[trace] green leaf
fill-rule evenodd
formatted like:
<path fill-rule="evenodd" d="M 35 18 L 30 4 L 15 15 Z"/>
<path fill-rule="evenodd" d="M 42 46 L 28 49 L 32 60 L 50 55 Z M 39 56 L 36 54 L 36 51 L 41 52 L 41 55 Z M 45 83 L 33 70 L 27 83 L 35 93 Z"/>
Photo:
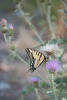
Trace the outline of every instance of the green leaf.
<path fill-rule="evenodd" d="M 64 9 L 64 14 L 67 15 L 67 10 Z"/>
<path fill-rule="evenodd" d="M 64 17 L 63 15 L 62 20 L 64 23 L 67 28 L 67 21 Z"/>
<path fill-rule="evenodd" d="M 58 77 L 55 79 L 55 83 L 57 84 L 57 89 L 62 89 L 67 90 L 67 76 L 60 76 L 62 77 Z"/>
<path fill-rule="evenodd" d="M 24 96 L 27 92 L 27 88 L 26 87 L 22 89 L 22 93 Z"/>
<path fill-rule="evenodd" d="M 51 86 L 47 83 L 43 81 L 41 81 L 40 84 L 41 88 L 42 88 L 46 89 L 50 87 Z"/>
<path fill-rule="evenodd" d="M 51 40 L 50 41 L 51 44 L 56 44 L 57 43 L 57 39 L 53 39 Z"/>
<path fill-rule="evenodd" d="M 53 93 L 48 93 L 48 97 L 52 100 L 55 100 Z"/>

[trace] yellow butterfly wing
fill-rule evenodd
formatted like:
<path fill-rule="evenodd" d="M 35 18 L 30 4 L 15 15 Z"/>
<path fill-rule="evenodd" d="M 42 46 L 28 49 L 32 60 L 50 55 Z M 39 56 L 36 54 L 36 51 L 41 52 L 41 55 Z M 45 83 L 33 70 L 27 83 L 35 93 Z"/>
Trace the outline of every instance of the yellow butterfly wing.
<path fill-rule="evenodd" d="M 39 67 L 44 60 L 46 61 L 46 57 L 40 52 L 33 49 L 27 48 L 26 51 L 28 55 L 30 58 L 30 68 L 33 72 L 37 67 Z"/>

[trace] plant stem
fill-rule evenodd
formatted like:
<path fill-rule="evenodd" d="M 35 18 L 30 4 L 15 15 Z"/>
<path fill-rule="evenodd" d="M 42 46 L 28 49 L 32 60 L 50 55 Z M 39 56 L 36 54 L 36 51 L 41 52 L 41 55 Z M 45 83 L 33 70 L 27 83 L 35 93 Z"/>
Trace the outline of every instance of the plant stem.
<path fill-rule="evenodd" d="M 48 6 L 48 10 L 47 17 L 48 24 L 51 32 L 51 36 L 52 34 L 51 38 L 55 38 L 55 34 L 53 26 L 51 20 L 51 6 Z"/>
<path fill-rule="evenodd" d="M 22 62 L 28 66 L 30 65 L 20 56 L 18 55 L 20 54 L 16 54 L 17 58 Z"/>
<path fill-rule="evenodd" d="M 6 34 L 4 34 L 4 39 L 6 43 L 7 45 L 8 43 L 8 41 L 6 37 Z"/>
<path fill-rule="evenodd" d="M 21 95 L 20 100 L 24 100 L 24 95 Z"/>
<path fill-rule="evenodd" d="M 44 43 L 44 42 L 39 35 L 39 34 L 36 29 L 36 27 L 32 24 L 30 20 L 25 14 L 23 10 L 21 10 L 20 3 L 19 3 L 17 7 L 17 8 L 19 11 L 22 17 L 24 17 L 24 18 L 31 28 L 36 36 L 40 41 L 40 43 Z"/>
<path fill-rule="evenodd" d="M 19 60 L 28 66 L 30 65 L 20 56 L 19 55 L 19 54 L 15 52 L 17 51 L 14 51 L 10 49 L 9 49 L 12 54 L 12 55 L 16 56 Z M 6 37 L 6 34 L 4 34 L 4 38 L 7 45 L 10 45 L 10 41 L 9 43 Z"/>
<path fill-rule="evenodd" d="M 42 5 L 40 1 L 41 0 L 36 0 L 38 9 L 39 9 L 40 15 L 43 16 L 44 14 L 43 15 Z"/>
<path fill-rule="evenodd" d="M 57 99 L 56 90 L 56 84 L 54 82 L 54 75 L 52 73 L 52 86 L 54 94 L 55 100 L 59 100 Z"/>
<path fill-rule="evenodd" d="M 38 100 L 42 100 L 38 92 L 38 90 L 39 89 L 35 88 L 35 92 Z"/>

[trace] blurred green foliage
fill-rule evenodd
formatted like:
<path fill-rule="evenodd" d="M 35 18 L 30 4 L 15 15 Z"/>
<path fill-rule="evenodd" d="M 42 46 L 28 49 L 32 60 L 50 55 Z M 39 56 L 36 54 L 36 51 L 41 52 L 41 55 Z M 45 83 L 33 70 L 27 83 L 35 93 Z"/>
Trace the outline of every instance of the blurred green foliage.
<path fill-rule="evenodd" d="M 56 16 L 56 10 L 59 8 L 63 7 L 63 4 L 61 0 L 22 0 L 22 1 L 21 4 L 22 2 L 21 6 L 22 4 L 22 9 L 26 10 L 25 11 L 30 13 L 34 11 L 39 8 L 41 8 L 44 6 L 45 7 L 45 5 L 47 9 L 48 5 L 51 5 L 52 7 L 52 14 L 55 14 Z M 14 0 L 15 3 L 19 3 L 21 0 Z M 45 9 L 42 9 L 42 11 L 46 9 L 44 8 Z"/>
<path fill-rule="evenodd" d="M 58 90 L 59 88 L 62 89 L 67 90 L 67 76 L 62 76 L 64 77 L 60 76 L 62 77 L 57 77 L 55 80 L 55 81 L 57 85 Z"/>
<path fill-rule="evenodd" d="M 13 0 L 0 0 L 0 11 L 3 10 L 1 11 L 5 11 L 9 12 L 14 10 L 15 6 L 15 4 Z"/>

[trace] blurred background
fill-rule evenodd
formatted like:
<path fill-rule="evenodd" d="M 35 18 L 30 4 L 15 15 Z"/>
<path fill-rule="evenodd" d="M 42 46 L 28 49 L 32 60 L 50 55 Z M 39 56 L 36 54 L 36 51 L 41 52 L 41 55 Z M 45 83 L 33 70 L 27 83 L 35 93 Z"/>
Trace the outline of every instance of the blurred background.
<path fill-rule="evenodd" d="M 67 11 L 66 13 L 67 7 L 67 1 L 63 0 L 0 0 L 0 21 L 3 17 L 4 18 L 6 19 L 8 24 L 12 24 L 14 29 L 14 33 L 12 38 L 12 42 L 15 46 L 15 47 L 23 59 L 28 59 L 28 57 L 25 51 L 25 48 L 33 48 L 40 45 L 41 44 L 45 42 L 47 42 L 52 39 L 67 39 L 67 18 Z M 44 67 L 41 67 L 39 68 L 33 73 L 26 71 L 30 68 L 29 67 L 20 61 L 17 57 L 13 58 L 10 58 L 9 56 L 10 54 L 9 49 L 6 43 L 5 42 L 3 34 L 2 34 L 0 30 L 0 100 L 23 100 L 19 98 L 21 98 L 22 91 L 24 88 L 24 92 L 29 83 L 29 80 L 28 80 L 30 76 L 38 76 L 44 80 L 46 80 L 48 83 L 48 77 L 47 72 L 46 72 Z M 31 100 L 37 100 L 36 96 L 34 96 L 34 92 L 32 92 L 25 95 L 24 98 L 24 100 Z M 66 63 L 67 61 L 67 54 L 65 53 L 62 58 L 62 61 Z M 49 100 L 47 96 L 42 94 L 41 95 L 43 96 L 43 100 Z"/>

